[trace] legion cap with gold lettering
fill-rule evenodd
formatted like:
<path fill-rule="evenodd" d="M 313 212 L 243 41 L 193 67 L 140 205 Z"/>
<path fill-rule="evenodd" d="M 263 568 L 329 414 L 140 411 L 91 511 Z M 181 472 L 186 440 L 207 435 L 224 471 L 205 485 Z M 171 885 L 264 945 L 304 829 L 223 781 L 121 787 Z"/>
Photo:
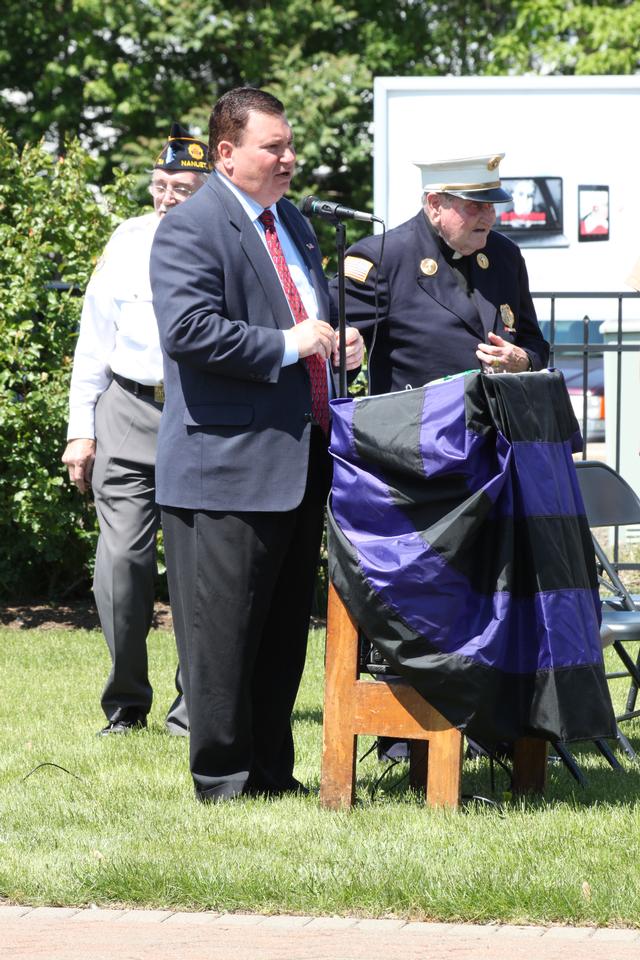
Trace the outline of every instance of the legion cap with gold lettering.
<path fill-rule="evenodd" d="M 154 168 L 172 172 L 183 171 L 206 172 L 210 169 L 208 159 L 208 149 L 205 143 L 192 137 L 188 130 L 178 123 L 173 121 L 168 140 L 155 161 Z"/>

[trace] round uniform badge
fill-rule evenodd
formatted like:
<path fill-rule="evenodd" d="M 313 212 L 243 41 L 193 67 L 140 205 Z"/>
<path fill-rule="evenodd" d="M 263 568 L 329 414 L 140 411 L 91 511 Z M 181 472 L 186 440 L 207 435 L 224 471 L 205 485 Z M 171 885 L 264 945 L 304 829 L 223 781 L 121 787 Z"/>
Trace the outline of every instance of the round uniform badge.
<path fill-rule="evenodd" d="M 476 259 L 478 264 L 480 268 L 484 270 L 488 269 L 489 265 L 489 260 L 487 256 L 482 253 L 478 253 Z"/>
<path fill-rule="evenodd" d="M 188 147 L 188 152 L 191 157 L 196 160 L 202 160 L 204 156 L 204 151 L 201 146 L 197 143 L 191 143 Z"/>
<path fill-rule="evenodd" d="M 426 258 L 421 261 L 420 266 L 422 273 L 428 276 L 432 276 L 436 274 L 438 270 L 438 265 L 436 261 L 430 258 Z"/>

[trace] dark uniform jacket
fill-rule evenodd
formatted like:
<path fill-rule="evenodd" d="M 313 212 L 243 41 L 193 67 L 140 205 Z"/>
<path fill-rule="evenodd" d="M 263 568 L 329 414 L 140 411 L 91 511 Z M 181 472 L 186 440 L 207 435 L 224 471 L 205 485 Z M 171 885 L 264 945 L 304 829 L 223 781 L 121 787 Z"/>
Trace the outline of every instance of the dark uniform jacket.
<path fill-rule="evenodd" d="M 490 330 L 526 350 L 534 371 L 546 366 L 550 349 L 540 332 L 531 296 L 525 263 L 517 245 L 492 230 L 484 248 L 477 253 L 455 260 L 452 251 L 436 234 L 421 210 L 414 218 L 387 232 L 381 262 L 382 236 L 369 237 L 351 246 L 345 261 L 347 322 L 361 330 L 368 347 L 372 394 L 418 387 L 437 378 L 480 367 L 475 350 Z M 335 305 L 338 301 L 337 279 L 330 286 Z M 378 323 L 374 304 L 377 279 Z"/>

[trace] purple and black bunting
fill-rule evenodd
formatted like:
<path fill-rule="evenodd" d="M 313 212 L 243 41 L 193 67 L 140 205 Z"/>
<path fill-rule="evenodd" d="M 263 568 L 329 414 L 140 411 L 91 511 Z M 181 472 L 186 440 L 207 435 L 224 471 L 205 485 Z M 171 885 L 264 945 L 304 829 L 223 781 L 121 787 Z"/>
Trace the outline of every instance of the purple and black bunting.
<path fill-rule="evenodd" d="M 560 372 L 548 372 L 486 376 L 473 372 L 407 392 L 332 402 L 334 477 L 329 516 L 329 571 L 331 580 L 361 629 L 393 667 L 453 724 L 486 746 L 529 735 L 564 741 L 615 737 L 615 723 L 604 672 L 599 634 L 600 606 L 593 548 L 571 454 L 581 448 L 581 436 Z"/>

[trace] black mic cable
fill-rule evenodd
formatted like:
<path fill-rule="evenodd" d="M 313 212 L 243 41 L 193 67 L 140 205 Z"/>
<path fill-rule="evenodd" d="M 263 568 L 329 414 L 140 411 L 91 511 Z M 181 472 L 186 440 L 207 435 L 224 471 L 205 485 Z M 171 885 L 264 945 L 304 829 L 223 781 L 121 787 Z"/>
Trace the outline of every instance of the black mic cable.
<path fill-rule="evenodd" d="M 379 272 L 382 266 L 386 233 L 386 226 L 383 220 L 377 221 L 382 223 L 382 233 L 380 249 L 380 254 L 376 268 L 374 288 L 374 321 L 370 344 L 367 350 L 367 394 L 371 395 L 372 360 L 373 352 L 375 346 L 379 321 L 379 291 L 378 284 Z"/>

